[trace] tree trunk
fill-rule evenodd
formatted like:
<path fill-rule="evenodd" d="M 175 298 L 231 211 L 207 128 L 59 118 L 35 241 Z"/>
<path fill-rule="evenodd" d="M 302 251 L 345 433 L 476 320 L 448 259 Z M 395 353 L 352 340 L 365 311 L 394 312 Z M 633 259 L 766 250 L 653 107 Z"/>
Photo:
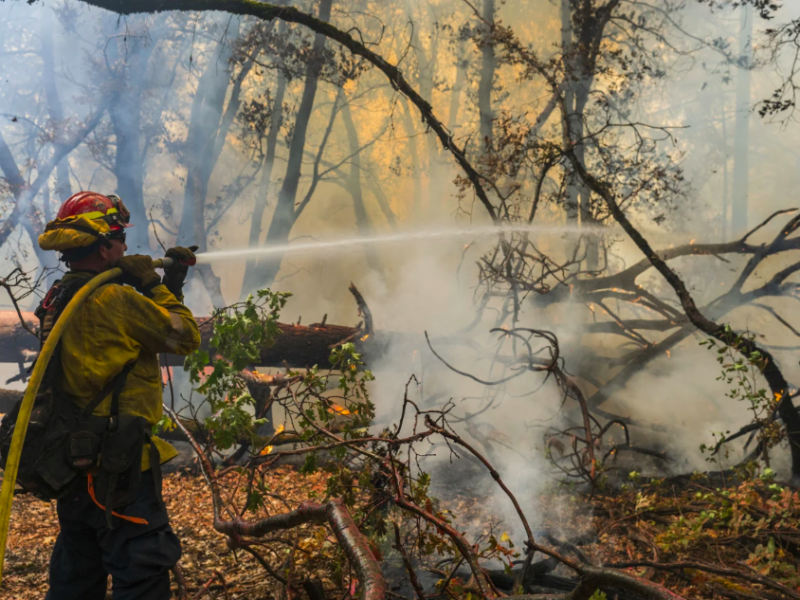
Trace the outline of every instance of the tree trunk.
<path fill-rule="evenodd" d="M 315 34 L 312 55 L 313 59 L 307 67 L 305 83 L 296 118 L 296 123 L 290 146 L 286 172 L 278 198 L 276 208 L 269 227 L 266 240 L 268 244 L 282 244 L 288 241 L 289 235 L 298 215 L 295 211 L 295 203 L 300 179 L 307 132 L 318 86 L 318 79 L 326 41 L 325 35 Z M 274 280 L 281 266 L 282 256 L 276 255 L 259 261 L 255 284 L 259 287 L 269 286 Z M 332 0 L 321 0 L 318 19 L 325 22 L 330 20 Z"/>
<path fill-rule="evenodd" d="M 274 345 L 262 349 L 258 366 L 284 367 L 287 363 L 291 368 L 306 368 L 318 365 L 322 368 L 330 367 L 329 358 L 331 350 L 335 345 L 347 341 L 353 341 L 361 344 L 360 338 L 364 334 L 360 328 L 339 325 L 321 324 L 313 324 L 306 326 L 279 323 L 280 334 Z M 39 349 L 39 340 L 21 327 L 16 311 L 11 310 L 0 311 L 0 363 L 10 363 L 29 362 Z M 207 350 L 212 331 L 208 317 L 196 317 L 202 337 L 201 347 Z M 30 326 L 38 328 L 38 320 L 31 312 L 23 312 L 23 317 Z M 167 354 L 169 365 L 182 365 L 184 357 Z M 373 348 L 383 348 L 384 344 L 375 342 L 375 337 L 380 342 L 381 334 L 372 334 L 368 340 L 374 342 Z"/>
<path fill-rule="evenodd" d="M 389 199 L 386 196 L 379 181 L 373 174 L 367 173 L 366 185 L 373 193 L 381 211 L 384 215 L 390 228 L 395 232 L 397 229 L 396 217 L 391 207 Z"/>
<path fill-rule="evenodd" d="M 575 96 L 571 79 L 571 73 L 574 68 L 574 60 L 572 56 L 573 48 L 573 41 L 571 0 L 561 0 L 560 12 L 561 24 L 561 48 L 563 65 L 566 73 L 565 77 L 567 81 L 564 92 L 564 103 L 566 114 L 563 118 L 572 120 L 575 112 Z M 569 179 L 566 190 L 565 210 L 568 227 L 578 225 L 579 195 L 574 174 L 568 168 L 567 175 Z M 565 252 L 568 258 L 574 252 L 576 241 L 574 235 L 566 235 Z"/>
<path fill-rule="evenodd" d="M 417 63 L 417 88 L 421 97 L 431 105 L 436 72 L 439 34 L 438 28 L 432 28 L 431 32 L 423 37 L 430 39 L 430 48 L 426 54 L 420 34 L 420 22 L 435 22 L 435 17 L 427 19 L 421 15 L 417 18 L 414 13 L 414 2 L 406 0 L 406 11 L 409 21 L 416 24 L 411 29 L 410 46 L 413 48 Z M 427 203 L 425 207 L 425 213 L 417 213 L 416 218 L 428 220 L 437 217 L 441 207 L 439 200 L 442 194 L 442 158 L 437 140 L 426 132 L 424 137 L 428 156 L 428 184 Z M 422 209 L 421 195 L 414 195 L 419 199 L 419 203 L 415 208 Z"/>
<path fill-rule="evenodd" d="M 116 148 L 114 160 L 114 171 L 117 181 L 116 194 L 120 196 L 131 213 L 131 222 L 137 225 L 128 231 L 128 245 L 132 253 L 147 254 L 151 252 L 149 237 L 148 218 L 144 202 L 141 144 L 141 114 L 143 93 L 147 83 L 147 68 L 155 43 L 132 36 L 124 41 L 118 40 L 111 40 L 108 45 L 108 54 L 112 61 L 119 63 L 113 73 L 114 84 L 119 91 L 118 101 L 110 108 L 109 113 L 116 142 Z M 124 44 L 121 52 L 119 47 L 120 43 Z"/>
<path fill-rule="evenodd" d="M 730 222 L 728 214 L 731 203 L 730 195 L 729 156 L 729 148 L 726 103 L 724 89 L 720 84 L 719 100 L 720 102 L 720 115 L 722 142 L 722 170 L 723 184 L 721 204 L 720 241 L 724 241 L 729 239 L 729 226 Z"/>
<path fill-rule="evenodd" d="M 736 235 L 744 233 L 748 228 L 749 154 L 749 129 L 751 106 L 751 77 L 753 14 L 752 9 L 749 5 L 745 4 L 739 8 L 741 16 L 741 27 L 739 37 L 740 64 L 737 77 L 736 90 L 736 109 L 734 155 L 734 171 L 732 213 L 732 233 Z"/>
<path fill-rule="evenodd" d="M 460 107 L 461 97 L 466 78 L 469 63 L 466 57 L 466 45 L 462 40 L 458 45 L 458 52 L 456 66 L 456 75 L 454 84 L 451 92 L 447 126 L 452 136 L 455 135 L 455 130 L 458 126 L 458 114 Z"/>
<path fill-rule="evenodd" d="M 372 224 L 364 204 L 361 181 L 361 160 L 358 134 L 354 124 L 349 103 L 344 96 L 344 92 L 340 90 L 340 101 L 342 105 L 342 116 L 348 138 L 349 148 L 351 156 L 350 163 L 350 170 L 347 180 L 346 185 L 352 197 L 357 230 L 360 236 L 364 237 L 373 233 Z M 365 245 L 364 250 L 368 266 L 374 271 L 382 272 L 382 267 L 377 253 L 374 247 L 370 245 Z"/>
<path fill-rule="evenodd" d="M 52 126 L 56 128 L 57 134 L 61 133 L 64 123 L 63 106 L 61 102 L 57 87 L 54 54 L 55 20 L 53 11 L 45 7 L 42 22 L 42 43 L 41 52 L 43 63 L 43 81 L 48 110 Z M 57 201 L 62 202 L 72 195 L 71 189 L 68 156 L 56 165 L 56 184 L 55 191 Z"/>
<path fill-rule="evenodd" d="M 406 132 L 408 138 L 407 142 L 409 154 L 411 161 L 412 175 L 414 188 L 412 203 L 412 211 L 411 220 L 422 220 L 422 172 L 417 141 L 417 132 L 408 107 L 401 99 L 401 105 L 403 113 L 403 121 Z"/>
<path fill-rule="evenodd" d="M 267 206 L 270 192 L 271 177 L 274 165 L 277 142 L 283 122 L 283 106 L 287 83 L 284 71 L 279 68 L 278 73 L 276 90 L 270 122 L 270 128 L 267 138 L 266 150 L 260 183 L 250 224 L 249 248 L 260 246 L 263 216 Z M 257 260 L 254 256 L 247 260 L 240 296 L 241 301 L 258 286 L 253 284 L 257 271 Z M 282 21 L 279 26 L 279 36 L 286 31 L 286 23 Z"/>
<path fill-rule="evenodd" d="M 568 81 L 565 93 L 565 103 L 568 113 L 567 117 L 570 121 L 571 142 L 582 140 L 584 127 L 583 115 L 587 105 L 593 81 L 593 72 L 592 39 L 595 35 L 596 19 L 588 19 L 583 16 L 577 42 L 573 28 L 572 9 L 572 0 L 562 0 L 561 9 L 561 22 L 562 50 Z M 578 225 L 589 228 L 595 224 L 592 212 L 590 190 L 576 177 L 572 177 L 567 188 L 567 215 L 568 225 Z M 593 270 L 597 268 L 599 256 L 599 242 L 595 236 L 589 234 L 584 236 L 586 247 L 586 268 Z M 585 167 L 585 146 L 579 142 L 574 149 L 577 160 Z M 573 239 L 568 241 L 567 253 L 571 256 L 577 242 Z"/>
<path fill-rule="evenodd" d="M 492 106 L 492 94 L 496 64 L 494 45 L 490 43 L 484 43 L 481 49 L 481 68 L 478 92 L 478 103 L 480 119 L 480 128 L 481 140 L 487 148 L 491 146 L 494 114 Z M 487 23 L 494 23 L 495 11 L 495 0 L 483 0 L 482 18 Z M 488 26 L 483 26 L 486 30 L 484 35 L 489 35 Z"/>
<path fill-rule="evenodd" d="M 187 175 L 182 216 L 179 228 L 178 243 L 182 245 L 197 245 L 200 253 L 207 251 L 207 236 L 205 218 L 205 206 L 210 178 L 223 148 L 226 136 L 241 102 L 240 94 L 242 82 L 253 66 L 253 61 L 246 61 L 234 82 L 227 108 L 223 111 L 228 88 L 231 81 L 231 44 L 222 40 L 217 45 L 199 82 L 191 113 L 189 130 L 186 141 L 184 159 L 187 169 Z M 197 271 L 210 295 L 212 303 L 218 307 L 226 305 L 219 280 L 209 265 L 198 265 Z M 232 19 L 233 35 L 237 32 L 241 18 Z"/>

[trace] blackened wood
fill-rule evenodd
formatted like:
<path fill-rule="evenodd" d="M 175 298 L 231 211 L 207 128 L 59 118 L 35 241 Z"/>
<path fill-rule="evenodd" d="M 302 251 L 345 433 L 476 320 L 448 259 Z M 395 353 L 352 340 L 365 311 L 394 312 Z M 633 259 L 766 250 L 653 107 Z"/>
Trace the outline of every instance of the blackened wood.
<path fill-rule="evenodd" d="M 288 366 L 292 368 L 306 368 L 317 365 L 322 369 L 330 366 L 328 359 L 332 348 L 345 340 L 359 341 L 360 329 L 350 326 L 313 324 L 308 326 L 279 323 L 281 333 L 275 344 L 262 350 L 260 366 Z M 38 350 L 38 340 L 22 327 L 15 311 L 0 311 L 0 362 L 9 363 L 18 363 L 21 359 L 28 363 Z M 203 349 L 207 349 L 212 330 L 209 317 L 198 317 L 197 321 L 201 332 Z M 169 365 L 178 366 L 183 364 L 183 357 L 167 354 Z M 23 313 L 23 318 L 35 327 L 39 325 L 32 313 Z"/>

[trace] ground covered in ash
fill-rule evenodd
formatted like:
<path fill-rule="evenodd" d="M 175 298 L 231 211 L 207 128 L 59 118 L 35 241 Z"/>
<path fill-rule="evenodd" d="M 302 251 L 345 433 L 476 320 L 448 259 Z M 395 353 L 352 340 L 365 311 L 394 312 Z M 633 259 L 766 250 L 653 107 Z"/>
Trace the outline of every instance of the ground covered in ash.
<path fill-rule="evenodd" d="M 800 574 L 793 553 L 800 543 L 800 496 L 797 490 L 762 477 L 718 486 L 700 476 L 676 481 L 639 482 L 634 476 L 622 491 L 585 493 L 554 486 L 526 503 L 538 506 L 536 535 L 540 543 L 561 543 L 560 552 L 597 564 L 615 564 L 635 574 L 663 584 L 687 598 L 779 599 L 800 597 Z M 250 554 L 230 550 L 212 527 L 211 499 L 204 480 L 196 475 L 172 474 L 165 476 L 164 493 L 175 530 L 183 544 L 182 566 L 190 598 L 273 599 L 285 600 L 285 595 Z M 42 599 L 47 587 L 47 562 L 58 532 L 55 506 L 20 494 L 15 501 L 1 597 L 17 600 Z M 320 580 L 328 598 L 345 599 L 358 593 L 350 574 L 330 568 L 342 558 L 329 532 L 321 527 L 305 527 L 285 532 L 259 547 L 261 554 L 283 577 L 298 584 L 308 576 Z M 503 499 L 488 488 L 448 487 L 446 503 L 459 529 L 481 544 L 492 535 L 514 551 L 523 547 L 515 526 L 501 507 Z M 280 466 L 266 473 L 265 485 L 275 492 L 275 497 L 265 497 L 265 510 L 272 514 L 288 511 L 307 499 L 323 500 L 326 486 L 326 473 L 301 474 L 292 466 Z M 391 540 L 377 539 L 373 551 L 382 558 L 394 600 L 413 597 L 413 593 L 391 555 Z M 434 592 L 444 575 L 440 556 L 433 555 L 416 562 L 425 592 Z M 569 585 L 571 574 L 561 567 L 539 580 L 539 584 Z M 449 585 L 468 585 L 467 579 L 456 576 Z M 653 567 L 653 563 L 664 566 L 682 564 L 681 569 Z M 231 472 L 231 484 L 240 475 Z"/>

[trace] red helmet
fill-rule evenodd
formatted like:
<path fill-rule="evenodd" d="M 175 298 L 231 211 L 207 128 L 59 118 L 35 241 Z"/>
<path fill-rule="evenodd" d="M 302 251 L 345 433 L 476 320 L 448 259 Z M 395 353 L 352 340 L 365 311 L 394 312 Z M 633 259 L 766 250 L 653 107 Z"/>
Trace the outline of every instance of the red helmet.
<path fill-rule="evenodd" d="M 72 216 L 81 215 L 85 218 L 93 220 L 101 219 L 110 225 L 111 230 L 118 230 L 129 227 L 130 213 L 120 198 L 114 194 L 106 196 L 95 192 L 83 191 L 75 194 L 65 201 L 57 215 L 57 219 L 65 219 Z"/>

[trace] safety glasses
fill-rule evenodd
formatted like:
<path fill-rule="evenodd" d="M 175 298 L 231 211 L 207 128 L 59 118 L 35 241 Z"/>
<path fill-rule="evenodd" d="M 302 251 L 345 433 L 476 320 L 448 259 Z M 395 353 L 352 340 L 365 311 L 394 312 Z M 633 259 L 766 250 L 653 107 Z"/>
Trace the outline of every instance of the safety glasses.
<path fill-rule="evenodd" d="M 126 243 L 126 232 L 121 229 L 119 230 L 113 230 L 107 234 L 108 239 L 117 240 L 121 241 L 123 244 Z"/>

